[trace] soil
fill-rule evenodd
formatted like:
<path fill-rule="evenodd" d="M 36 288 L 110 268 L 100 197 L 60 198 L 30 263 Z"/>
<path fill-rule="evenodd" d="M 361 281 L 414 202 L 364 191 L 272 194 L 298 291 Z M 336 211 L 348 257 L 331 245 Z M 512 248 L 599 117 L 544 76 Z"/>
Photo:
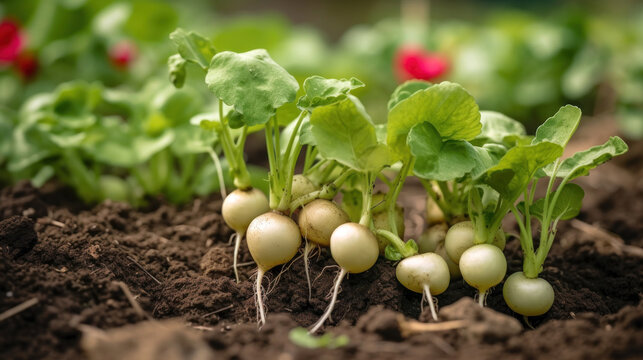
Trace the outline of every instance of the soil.
<path fill-rule="evenodd" d="M 253 288 L 254 268 L 246 248 L 241 249 L 240 284 L 236 284 L 231 267 L 233 247 L 229 242 L 232 232 L 224 225 L 220 214 L 221 200 L 214 195 L 177 207 L 157 199 L 141 210 L 122 203 L 106 202 L 93 207 L 84 206 L 68 191 L 50 184 L 38 190 L 25 183 L 2 189 L 0 201 L 0 313 L 32 299 L 30 307 L 0 322 L 0 359 L 149 359 L 162 357 L 173 359 L 387 359 L 394 358 L 421 359 L 433 357 L 455 359 L 534 359 L 556 357 L 562 359 L 643 358 L 642 265 L 640 251 L 643 241 L 643 189 L 642 172 L 643 145 L 634 142 L 628 155 L 581 180 L 587 194 L 584 207 L 578 219 L 562 223 L 542 276 L 553 285 L 557 299 L 548 314 L 525 321 L 505 306 L 499 285 L 488 297 L 487 306 L 495 311 L 468 308 L 464 297 L 472 297 L 475 291 L 460 280 L 453 280 L 448 290 L 437 297 L 445 320 L 462 318 L 474 322 L 466 329 L 405 335 L 399 329 L 400 314 L 407 319 L 428 320 L 428 313 L 421 310 L 421 296 L 404 289 L 396 280 L 393 264 L 382 259 L 368 272 L 349 276 L 342 284 L 337 306 L 326 330 L 349 337 L 349 344 L 336 349 L 306 349 L 290 342 L 289 331 L 298 326 L 311 326 L 324 311 L 337 269 L 326 249 L 311 257 L 312 297 L 310 301 L 301 257 L 281 268 L 270 270 L 263 284 L 267 294 L 268 323 L 258 332 Z M 420 190 L 411 186 L 401 197 L 407 211 L 407 237 L 419 235 L 424 201 Z M 505 250 L 510 272 L 521 269 L 519 245 L 516 239 L 509 241 Z"/>

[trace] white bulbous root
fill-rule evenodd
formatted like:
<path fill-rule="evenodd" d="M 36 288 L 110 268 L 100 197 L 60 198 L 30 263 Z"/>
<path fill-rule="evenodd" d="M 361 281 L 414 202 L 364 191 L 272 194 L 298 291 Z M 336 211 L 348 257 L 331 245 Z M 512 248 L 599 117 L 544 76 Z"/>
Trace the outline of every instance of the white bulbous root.
<path fill-rule="evenodd" d="M 438 318 L 432 296 L 440 294 L 448 288 L 450 281 L 450 274 L 448 266 L 446 262 L 440 255 L 433 253 L 425 253 L 406 258 L 399 262 L 396 268 L 396 277 L 401 284 L 410 290 L 419 293 L 423 293 L 427 298 L 433 319 L 437 321 Z"/>
<path fill-rule="evenodd" d="M 506 259 L 503 253 L 497 246 L 488 244 L 480 244 L 467 249 L 461 256 L 459 264 L 463 279 L 471 286 L 477 289 L 479 293 L 478 303 L 483 307 L 487 291 L 492 287 L 500 283 L 503 279 L 506 273 L 507 265 Z"/>
<path fill-rule="evenodd" d="M 331 255 L 340 267 L 340 271 L 334 283 L 331 300 L 325 312 L 309 331 L 310 334 L 317 332 L 331 315 L 334 308 L 341 283 L 347 273 L 361 273 L 371 268 L 376 262 L 379 255 L 379 249 L 377 241 L 374 234 L 366 227 L 357 223 L 349 223 L 341 224 L 331 235 L 330 243 Z"/>
<path fill-rule="evenodd" d="M 349 216 L 333 202 L 325 199 L 316 199 L 304 206 L 299 214 L 298 221 L 299 228 L 302 235 L 306 240 L 304 251 L 304 263 L 309 295 L 309 302 L 312 298 L 312 286 L 310 280 L 308 257 L 310 250 L 316 246 L 329 246 L 331 236 L 337 227 L 350 221 Z"/>
<path fill-rule="evenodd" d="M 553 304 L 555 296 L 553 288 L 547 281 L 541 278 L 527 278 L 523 272 L 516 272 L 508 277 L 503 287 L 503 296 L 508 306 L 515 312 L 525 316 L 537 316 L 545 314 L 550 309 Z"/>
<path fill-rule="evenodd" d="M 248 247 L 251 255 L 257 264 L 258 269 L 256 282 L 257 310 L 260 316 L 259 325 L 265 324 L 265 311 L 262 298 L 261 283 L 263 276 L 265 272 L 276 266 L 287 263 L 295 256 L 301 244 L 301 236 L 298 227 L 294 221 L 288 217 L 275 212 L 268 212 L 255 218 L 248 227 L 247 236 Z"/>
<path fill-rule="evenodd" d="M 462 221 L 450 227 L 446 234 L 444 243 L 446 252 L 453 262 L 458 264 L 463 253 L 475 244 L 475 232 L 473 223 L 470 221 Z M 503 230 L 499 229 L 495 236 L 492 244 L 499 248 L 500 250 L 504 250 L 506 241 Z"/>
<path fill-rule="evenodd" d="M 237 267 L 238 255 L 241 243 L 249 225 L 253 219 L 270 210 L 267 197 L 258 189 L 252 188 L 248 190 L 242 190 L 238 189 L 230 193 L 224 200 L 222 206 L 222 215 L 225 222 L 231 229 L 235 230 L 234 238 L 235 246 L 234 244 L 233 266 L 236 282 L 239 283 L 239 276 Z"/>

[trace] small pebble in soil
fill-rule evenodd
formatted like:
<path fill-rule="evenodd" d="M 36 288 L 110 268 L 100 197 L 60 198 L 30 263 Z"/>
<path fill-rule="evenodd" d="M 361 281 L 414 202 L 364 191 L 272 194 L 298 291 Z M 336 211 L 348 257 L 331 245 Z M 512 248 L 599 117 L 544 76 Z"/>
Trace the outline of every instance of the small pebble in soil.
<path fill-rule="evenodd" d="M 28 252 L 36 245 L 38 238 L 34 228 L 34 221 L 27 217 L 21 216 L 12 216 L 0 222 L 0 244 L 4 247 L 10 248 L 13 256 L 18 257 Z"/>

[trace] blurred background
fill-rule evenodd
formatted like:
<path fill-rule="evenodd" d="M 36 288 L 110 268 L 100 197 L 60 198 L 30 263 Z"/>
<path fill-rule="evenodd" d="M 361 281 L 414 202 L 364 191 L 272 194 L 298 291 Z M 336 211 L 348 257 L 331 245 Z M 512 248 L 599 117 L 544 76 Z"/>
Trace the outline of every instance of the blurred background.
<path fill-rule="evenodd" d="M 171 143 L 162 137 L 170 130 L 188 125 L 192 116 L 207 109 L 214 100 L 203 83 L 202 70 L 188 67 L 185 86 L 177 91 L 168 80 L 168 57 L 177 51 L 167 36 L 178 27 L 193 30 L 211 40 L 217 51 L 230 50 L 239 52 L 261 47 L 300 81 L 311 75 L 339 78 L 357 77 L 367 85 L 356 92 L 377 124 L 385 122 L 388 97 L 401 81 L 416 78 L 437 82 L 445 80 L 459 82 L 475 96 L 481 109 L 498 111 L 524 123 L 530 131 L 565 104 L 578 105 L 588 119 L 608 119 L 626 139 L 643 138 L 643 2 L 634 0 L 596 1 L 496 1 L 364 0 L 300 1 L 278 0 L 178 1 L 36 0 L 2 0 L 0 8 L 0 169 L 0 182 L 28 178 L 40 185 L 59 172 L 56 168 L 45 171 L 39 163 L 71 148 L 78 150 L 82 163 L 96 162 L 111 169 L 138 165 L 151 159 L 156 153 L 134 156 L 125 154 L 133 149 L 124 149 L 119 156 L 131 157 L 130 161 L 114 162 L 112 154 L 106 157 L 101 136 L 111 131 L 132 137 L 120 142 L 134 143 L 134 139 L 156 143 L 156 151 Z M 283 116 L 296 114 L 295 107 L 280 109 Z"/>

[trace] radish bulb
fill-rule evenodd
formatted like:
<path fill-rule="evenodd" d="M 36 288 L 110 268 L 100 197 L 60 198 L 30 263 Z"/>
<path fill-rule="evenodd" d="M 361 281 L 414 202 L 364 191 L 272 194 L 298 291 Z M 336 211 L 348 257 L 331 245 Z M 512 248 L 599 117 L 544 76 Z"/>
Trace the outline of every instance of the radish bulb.
<path fill-rule="evenodd" d="M 462 221 L 454 225 L 447 231 L 445 239 L 445 246 L 446 252 L 453 262 L 459 263 L 461 257 L 464 252 L 475 244 L 475 231 L 473 223 L 470 221 Z M 506 242 L 503 230 L 499 229 L 493 241 L 493 245 L 497 246 L 500 250 L 504 250 Z"/>
<path fill-rule="evenodd" d="M 462 276 L 467 283 L 478 290 L 479 294 L 478 299 L 480 306 L 484 306 L 484 300 L 488 289 L 500 283 L 503 279 L 506 273 L 507 267 L 506 259 L 502 251 L 496 246 L 488 244 L 481 244 L 468 248 L 462 255 L 460 259 L 459 266 Z"/>
<path fill-rule="evenodd" d="M 377 261 L 379 254 L 378 243 L 375 236 L 367 227 L 357 223 L 349 223 L 341 224 L 332 234 L 330 241 L 330 248 L 332 257 L 340 267 L 340 271 L 335 281 L 331 300 L 327 309 L 318 321 L 314 324 L 309 333 L 315 333 L 324 323 L 331 314 L 335 305 L 340 285 L 347 273 L 361 273 L 371 268 Z"/>
<path fill-rule="evenodd" d="M 247 232 L 247 242 L 250 253 L 258 267 L 256 286 L 257 306 L 260 317 L 260 325 L 265 324 L 265 313 L 262 296 L 261 285 L 262 279 L 265 272 L 278 265 L 284 264 L 293 258 L 297 252 L 301 244 L 301 236 L 297 224 L 290 218 L 275 212 L 268 212 L 255 218 L 248 227 Z"/>
<path fill-rule="evenodd" d="M 314 242 L 314 246 L 329 246 L 331 236 L 337 227 L 350 221 L 349 216 L 332 201 L 321 199 L 316 199 L 303 207 L 298 217 L 299 228 L 303 237 L 307 240 L 304 249 L 304 259 L 305 271 L 308 285 L 309 301 L 312 296 L 312 289 L 310 280 L 308 258 L 311 247 L 308 241 Z"/>
<path fill-rule="evenodd" d="M 425 253 L 406 258 L 399 262 L 396 268 L 396 276 L 399 282 L 408 289 L 415 292 L 424 294 L 428 301 L 433 319 L 437 321 L 438 318 L 432 295 L 437 295 L 445 291 L 448 287 L 450 280 L 450 274 L 448 266 L 442 257 L 434 253 Z"/>
<path fill-rule="evenodd" d="M 554 291 L 551 285 L 545 280 L 541 278 L 529 278 L 525 276 L 523 272 L 516 272 L 509 276 L 505 282 L 503 288 L 503 296 L 508 306 L 515 312 L 525 316 L 539 316 L 549 311 L 554 301 Z"/>
<path fill-rule="evenodd" d="M 317 186 L 310 180 L 305 176 L 301 174 L 297 174 L 293 176 L 291 189 L 291 201 L 293 201 L 300 197 L 311 193 L 317 190 L 319 190 Z"/>
<path fill-rule="evenodd" d="M 443 246 L 446 236 L 447 228 L 446 224 L 443 223 L 441 224 L 434 225 L 425 231 L 424 231 L 417 241 L 418 249 L 418 253 L 436 252 L 439 246 Z"/>
<path fill-rule="evenodd" d="M 229 227 L 235 231 L 235 244 L 233 258 L 233 267 L 237 284 L 239 281 L 239 277 L 237 267 L 237 261 L 240 245 L 244 235 L 246 232 L 250 223 L 258 216 L 270 210 L 268 200 L 264 193 L 259 190 L 254 188 L 247 190 L 237 189 L 230 193 L 224 200 L 222 206 L 222 215 L 224 220 Z"/>

